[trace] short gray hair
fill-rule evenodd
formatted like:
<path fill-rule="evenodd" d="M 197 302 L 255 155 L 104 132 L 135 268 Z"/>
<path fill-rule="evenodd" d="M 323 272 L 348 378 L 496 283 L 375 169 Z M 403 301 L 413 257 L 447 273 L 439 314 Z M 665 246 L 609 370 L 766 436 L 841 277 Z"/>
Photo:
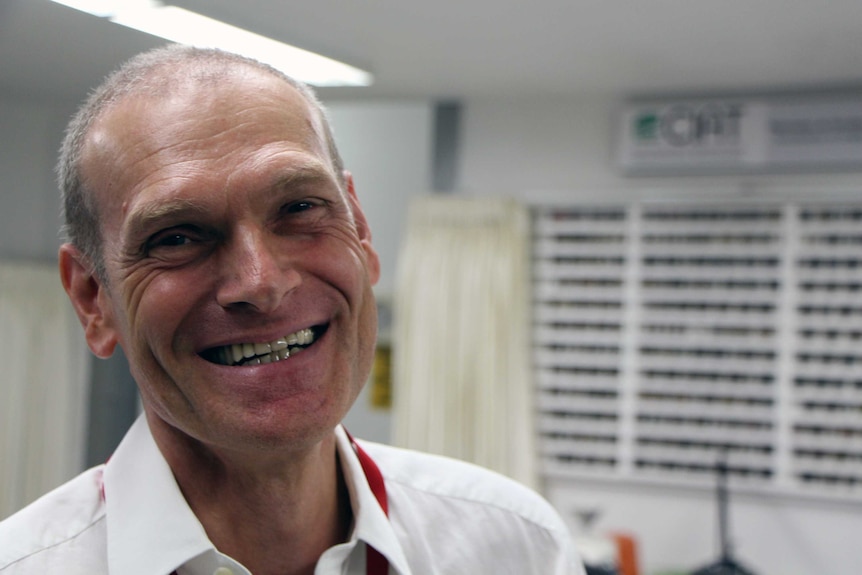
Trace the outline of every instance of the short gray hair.
<path fill-rule="evenodd" d="M 204 84 L 221 80 L 239 67 L 248 67 L 275 76 L 297 90 L 319 116 L 334 172 L 343 187 L 343 162 L 337 148 L 326 111 L 314 92 L 309 86 L 259 61 L 215 49 L 202 49 L 175 44 L 136 55 L 111 74 L 90 95 L 68 124 L 60 152 L 57 168 L 58 182 L 62 194 L 64 222 L 63 233 L 66 240 L 76 246 L 89 261 L 93 271 L 101 280 L 106 281 L 100 213 L 93 194 L 82 174 L 82 151 L 88 134 L 95 121 L 119 101 L 130 95 L 167 93 L 172 89 L 191 83 Z"/>

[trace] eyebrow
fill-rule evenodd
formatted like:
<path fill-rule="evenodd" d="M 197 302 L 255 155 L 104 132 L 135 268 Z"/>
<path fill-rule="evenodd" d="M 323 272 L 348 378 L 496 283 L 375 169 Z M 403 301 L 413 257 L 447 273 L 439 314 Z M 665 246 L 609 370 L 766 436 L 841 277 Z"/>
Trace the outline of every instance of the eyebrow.
<path fill-rule="evenodd" d="M 173 198 L 168 200 L 154 202 L 142 207 L 130 215 L 126 225 L 126 237 L 137 239 L 141 236 L 148 234 L 151 228 L 160 226 L 162 222 L 178 221 L 190 217 L 197 219 L 210 213 L 210 209 L 206 205 L 187 198 Z M 330 173 L 323 164 L 312 161 L 276 175 L 266 189 L 273 190 L 285 189 L 293 186 L 323 181 L 332 180 L 335 185 L 340 187 L 337 178 L 332 178 Z"/>
<path fill-rule="evenodd" d="M 147 235 L 151 229 L 161 222 L 177 221 L 189 216 L 204 216 L 209 210 L 204 206 L 191 200 L 180 198 L 149 204 L 142 207 L 130 215 L 126 225 L 126 237 L 136 239 L 143 235 Z"/>
<path fill-rule="evenodd" d="M 276 189 L 288 187 L 292 185 L 323 181 L 331 179 L 337 184 L 338 180 L 337 175 L 333 175 L 321 163 L 310 161 L 305 164 L 292 168 L 288 171 L 277 175 L 273 180 L 269 189 Z"/>

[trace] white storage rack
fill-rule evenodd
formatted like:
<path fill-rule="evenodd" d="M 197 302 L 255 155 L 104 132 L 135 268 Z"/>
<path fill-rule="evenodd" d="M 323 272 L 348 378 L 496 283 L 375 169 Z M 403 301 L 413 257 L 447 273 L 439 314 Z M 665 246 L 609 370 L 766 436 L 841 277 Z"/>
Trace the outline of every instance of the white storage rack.
<path fill-rule="evenodd" d="M 725 457 L 735 485 L 825 496 L 862 498 L 862 202 L 725 202 L 713 204 L 691 201 L 593 205 L 534 205 L 534 358 L 538 397 L 538 424 L 544 473 L 554 476 L 598 477 L 713 486 L 716 461 Z"/>

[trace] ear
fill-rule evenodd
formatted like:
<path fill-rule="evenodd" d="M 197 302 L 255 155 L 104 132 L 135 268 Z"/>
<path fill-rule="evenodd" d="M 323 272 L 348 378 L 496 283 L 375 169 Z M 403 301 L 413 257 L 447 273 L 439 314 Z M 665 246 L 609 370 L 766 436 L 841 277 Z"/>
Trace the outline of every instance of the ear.
<path fill-rule="evenodd" d="M 96 277 L 88 260 L 77 248 L 70 244 L 63 244 L 59 251 L 59 268 L 62 284 L 70 299 L 84 330 L 88 346 L 95 355 L 103 359 L 111 356 L 118 342 L 117 332 L 114 325 L 112 312 L 108 295 L 100 280 Z"/>
<path fill-rule="evenodd" d="M 372 285 L 376 284 L 379 279 L 380 273 L 380 264 L 379 257 L 372 244 L 370 227 L 363 212 L 357 195 L 355 189 L 352 174 L 346 170 L 342 173 L 346 184 L 348 201 L 352 211 L 355 224 L 361 245 L 366 255 L 366 264 Z"/>

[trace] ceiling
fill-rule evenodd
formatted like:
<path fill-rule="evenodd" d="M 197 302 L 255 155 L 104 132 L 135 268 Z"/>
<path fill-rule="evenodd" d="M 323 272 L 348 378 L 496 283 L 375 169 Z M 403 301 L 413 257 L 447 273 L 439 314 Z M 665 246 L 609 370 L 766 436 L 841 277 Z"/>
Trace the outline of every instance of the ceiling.
<path fill-rule="evenodd" d="M 862 2 L 856 0 L 596 0 L 428 0 L 176 0 L 172 3 L 364 67 L 376 75 L 373 87 L 321 90 L 323 98 L 396 97 L 443 99 L 508 98 L 591 95 L 627 96 L 652 93 L 752 91 L 862 86 Z M 100 78 L 133 53 L 161 44 L 159 40 L 44 0 L 0 0 L 0 94 L 26 98 L 81 98 Z"/>

